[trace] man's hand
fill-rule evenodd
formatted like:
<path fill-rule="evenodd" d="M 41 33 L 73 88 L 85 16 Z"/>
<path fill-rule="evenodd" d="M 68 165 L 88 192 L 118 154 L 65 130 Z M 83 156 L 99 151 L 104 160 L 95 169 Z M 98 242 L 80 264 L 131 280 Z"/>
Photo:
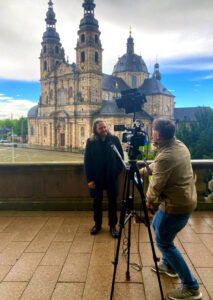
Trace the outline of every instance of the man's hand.
<path fill-rule="evenodd" d="M 91 189 L 95 189 L 95 183 L 96 182 L 92 181 L 88 183 L 88 187 Z"/>
<path fill-rule="evenodd" d="M 147 209 L 152 212 L 154 212 L 154 209 L 152 205 L 147 201 L 146 204 Z"/>

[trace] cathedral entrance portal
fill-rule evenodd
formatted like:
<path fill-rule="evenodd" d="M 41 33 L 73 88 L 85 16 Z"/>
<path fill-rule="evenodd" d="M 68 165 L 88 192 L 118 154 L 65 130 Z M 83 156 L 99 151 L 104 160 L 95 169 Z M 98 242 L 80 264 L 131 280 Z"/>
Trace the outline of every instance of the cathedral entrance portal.
<path fill-rule="evenodd" d="M 65 146 L 65 135 L 66 134 L 62 133 L 60 135 L 60 146 L 63 147 Z"/>

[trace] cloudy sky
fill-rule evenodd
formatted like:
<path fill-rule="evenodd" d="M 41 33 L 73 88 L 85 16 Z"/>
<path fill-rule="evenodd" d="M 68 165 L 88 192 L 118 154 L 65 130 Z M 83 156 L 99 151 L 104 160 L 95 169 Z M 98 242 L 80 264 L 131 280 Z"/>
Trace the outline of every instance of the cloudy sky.
<path fill-rule="evenodd" d="M 119 57 L 126 53 L 126 43 L 131 25 L 135 44 L 135 53 L 142 56 L 151 75 L 153 71 L 153 67 L 157 56 L 162 76 L 162 83 L 175 95 L 176 107 L 205 106 L 213 106 L 213 0 L 96 0 L 95 17 L 99 22 L 101 34 L 102 45 L 104 49 L 103 58 L 103 71 L 108 74 L 112 73 L 113 67 Z M 43 32 L 45 31 L 45 16 L 48 6 L 48 0 L 0 0 L 0 118 L 25 116 L 30 107 L 36 104 L 40 95 L 39 72 L 39 57 Z M 83 16 L 82 0 L 53 0 L 57 21 L 56 27 L 66 54 L 69 58 L 70 63 L 75 61 L 75 48 L 80 20 Z"/>

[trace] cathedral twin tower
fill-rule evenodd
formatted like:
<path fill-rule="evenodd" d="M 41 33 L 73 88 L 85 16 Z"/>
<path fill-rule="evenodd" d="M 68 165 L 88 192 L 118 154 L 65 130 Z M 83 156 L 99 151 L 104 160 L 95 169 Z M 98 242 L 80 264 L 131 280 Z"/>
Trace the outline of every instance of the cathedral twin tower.
<path fill-rule="evenodd" d="M 124 111 L 117 108 L 114 99 L 120 95 L 121 91 L 131 88 L 139 88 L 142 92 L 146 94 L 148 100 L 143 112 L 138 113 L 138 118 L 143 118 L 147 130 L 151 132 L 151 125 L 154 117 L 165 116 L 172 117 L 174 110 L 174 97 L 160 82 L 161 77 L 158 64 L 155 65 L 155 71 L 151 79 L 145 63 L 142 58 L 134 53 L 134 42 L 131 34 L 127 41 L 127 52 L 119 59 L 114 68 L 113 75 L 102 74 L 102 48 L 98 21 L 94 18 L 94 11 L 95 7 L 94 0 L 84 0 L 83 7 L 84 11 L 84 15 L 80 22 L 76 52 L 76 63 L 70 64 L 65 58 L 64 50 L 60 41 L 59 35 L 56 30 L 56 20 L 53 8 L 53 1 L 48 1 L 48 10 L 46 16 L 46 30 L 43 35 L 41 54 L 40 53 L 41 95 L 38 104 L 29 111 L 28 116 L 28 143 L 31 144 L 44 146 L 58 149 L 63 148 L 75 150 L 84 149 L 86 139 L 92 134 L 92 124 L 94 119 L 101 117 L 105 119 L 113 132 L 113 125 L 124 123 L 131 126 L 132 116 L 125 115 Z"/>

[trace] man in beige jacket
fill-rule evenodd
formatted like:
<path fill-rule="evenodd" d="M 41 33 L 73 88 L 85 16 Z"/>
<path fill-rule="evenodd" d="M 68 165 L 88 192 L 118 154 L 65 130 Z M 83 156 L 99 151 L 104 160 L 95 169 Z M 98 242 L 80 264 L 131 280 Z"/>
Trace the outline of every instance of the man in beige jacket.
<path fill-rule="evenodd" d="M 182 285 L 181 289 L 172 290 L 168 294 L 169 299 L 177 300 L 182 299 L 201 299 L 202 295 L 199 289 L 199 285 L 187 265 L 181 254 L 174 244 L 174 240 L 177 234 L 187 223 L 192 211 L 196 208 L 197 202 L 197 197 L 196 190 L 193 178 L 193 173 L 191 163 L 191 159 L 189 151 L 185 145 L 174 137 L 175 131 L 175 126 L 170 120 L 164 119 L 156 119 L 153 123 L 153 137 L 155 146 L 159 149 L 154 162 L 150 166 L 152 173 L 152 177 L 146 195 L 147 203 L 147 209 L 152 208 L 152 204 L 157 198 L 160 202 L 159 208 L 154 218 L 152 223 L 155 233 L 155 239 L 158 247 L 162 254 L 162 263 L 159 264 L 159 272 L 167 275 L 171 277 L 180 277 Z M 139 171 L 143 178 L 148 175 L 146 169 L 144 168 Z M 151 267 L 153 271 L 156 271 L 155 267 Z"/>

